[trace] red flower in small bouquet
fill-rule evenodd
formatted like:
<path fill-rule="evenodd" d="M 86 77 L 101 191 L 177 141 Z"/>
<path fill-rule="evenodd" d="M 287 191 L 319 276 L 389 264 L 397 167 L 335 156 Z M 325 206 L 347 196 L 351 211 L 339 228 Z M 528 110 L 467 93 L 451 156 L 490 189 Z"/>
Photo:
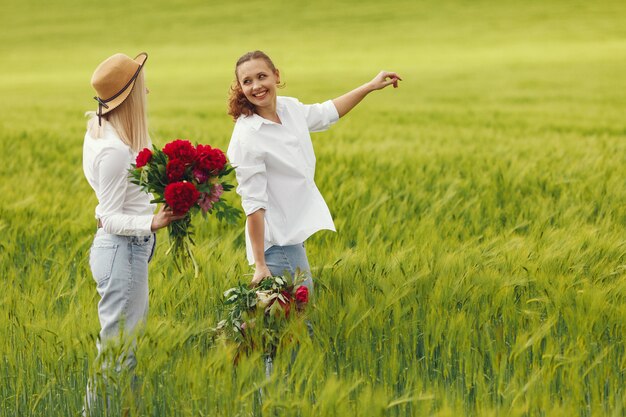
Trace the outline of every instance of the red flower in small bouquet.
<path fill-rule="evenodd" d="M 216 148 L 211 148 L 211 146 L 205 145 L 198 145 L 197 150 L 197 155 L 198 167 L 203 170 L 210 172 L 217 172 L 223 169 L 223 168 L 227 162 L 226 158 L 222 151 Z"/>
<path fill-rule="evenodd" d="M 185 165 L 189 165 L 195 162 L 197 154 L 196 149 L 190 142 L 186 140 L 177 139 L 165 145 L 162 151 L 166 155 L 167 155 L 170 161 L 174 160 L 178 160 L 185 164 Z"/>
<path fill-rule="evenodd" d="M 305 304 L 308 303 L 309 297 L 309 292 L 307 287 L 305 286 L 301 286 L 296 289 L 295 293 L 295 297 L 294 297 L 297 302 L 301 304 Z"/>
<path fill-rule="evenodd" d="M 185 171 L 185 164 L 180 160 L 175 159 L 169 161 L 166 167 L 166 172 L 168 181 L 173 182 L 180 181 L 184 177 Z"/>
<path fill-rule="evenodd" d="M 151 160 L 152 156 L 152 152 L 149 148 L 144 148 L 144 149 L 140 151 L 136 159 L 136 168 L 140 168 L 146 165 Z"/>
<path fill-rule="evenodd" d="M 222 179 L 233 171 L 221 149 L 199 144 L 195 146 L 186 140 L 178 139 L 168 143 L 161 149 L 155 147 L 151 150 L 146 148 L 139 152 L 135 163 L 129 171 L 132 182 L 142 187 L 143 190 L 154 195 L 153 203 L 163 203 L 172 208 L 176 215 L 186 215 L 183 219 L 172 222 L 168 227 L 171 245 L 167 253 L 172 253 L 174 261 L 180 271 L 191 259 L 197 277 L 198 267 L 190 247 L 193 243 L 192 215 L 200 211 L 204 217 L 214 212 L 218 220 L 235 223 L 242 213 L 222 199 L 222 194 L 235 187 Z"/>
<path fill-rule="evenodd" d="M 166 204 L 172 208 L 175 215 L 182 215 L 186 213 L 196 204 L 197 204 L 200 197 L 200 194 L 196 188 L 192 183 L 184 181 L 167 184 L 165 188 L 164 193 Z"/>
<path fill-rule="evenodd" d="M 255 346 L 254 340 L 249 335 L 253 331 L 260 333 L 260 342 L 266 355 L 275 351 L 284 329 L 289 320 L 293 318 L 292 311 L 303 312 L 309 301 L 309 290 L 303 283 L 306 278 L 304 274 L 298 272 L 294 277 L 288 276 L 274 276 L 264 278 L 256 287 L 252 288 L 245 284 L 240 284 L 224 292 L 224 303 L 226 310 L 226 317 L 218 323 L 216 331 L 225 333 L 226 337 L 237 343 L 239 348 L 248 350 Z M 257 316 L 262 313 L 262 318 Z"/>

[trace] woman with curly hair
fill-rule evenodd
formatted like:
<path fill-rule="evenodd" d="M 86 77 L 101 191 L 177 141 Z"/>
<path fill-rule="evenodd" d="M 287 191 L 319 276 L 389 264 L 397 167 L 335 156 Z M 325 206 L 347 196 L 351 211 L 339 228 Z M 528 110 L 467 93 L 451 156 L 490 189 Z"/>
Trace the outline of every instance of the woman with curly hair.
<path fill-rule="evenodd" d="M 306 284 L 312 295 L 313 283 L 304 246 L 305 239 L 320 230 L 335 230 L 330 211 L 314 181 L 316 160 L 309 132 L 324 131 L 358 104 L 369 93 L 392 85 L 396 88 L 401 78 L 397 73 L 382 71 L 370 81 L 339 97 L 320 104 L 305 105 L 295 98 L 277 96 L 277 90 L 281 85 L 281 74 L 268 56 L 260 51 L 252 51 L 240 57 L 235 66 L 235 81 L 230 93 L 229 114 L 236 120 L 228 151 L 228 157 L 235 168 L 238 185 L 237 191 L 241 196 L 243 208 L 247 217 L 245 234 L 248 262 L 256 266 L 251 284 L 256 284 L 266 276 L 281 275 L 286 271 L 293 275 L 299 269 L 308 276 Z"/>

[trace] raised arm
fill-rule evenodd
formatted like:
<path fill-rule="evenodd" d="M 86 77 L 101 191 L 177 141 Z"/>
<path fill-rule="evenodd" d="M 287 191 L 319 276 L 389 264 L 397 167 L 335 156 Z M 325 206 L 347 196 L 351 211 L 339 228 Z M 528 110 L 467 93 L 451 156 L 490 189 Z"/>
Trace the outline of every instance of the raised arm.
<path fill-rule="evenodd" d="M 402 80 L 398 74 L 394 72 L 381 71 L 373 80 L 339 97 L 332 100 L 340 117 L 344 116 L 346 114 L 360 102 L 367 95 L 373 91 L 382 89 L 392 84 L 396 89 L 398 86 L 398 81 Z"/>

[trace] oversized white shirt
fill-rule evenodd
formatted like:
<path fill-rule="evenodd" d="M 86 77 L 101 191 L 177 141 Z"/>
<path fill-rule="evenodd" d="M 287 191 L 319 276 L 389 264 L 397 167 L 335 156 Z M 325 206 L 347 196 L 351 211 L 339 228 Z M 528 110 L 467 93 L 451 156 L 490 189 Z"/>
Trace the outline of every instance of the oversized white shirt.
<path fill-rule="evenodd" d="M 83 170 L 87 180 L 95 192 L 99 203 L 95 210 L 95 217 L 101 221 L 103 229 L 108 233 L 120 235 L 135 236 L 145 236 L 151 234 L 151 226 L 153 215 L 156 205 L 150 203 L 153 196 L 141 190 L 139 186 L 130 182 L 128 170 L 136 159 L 136 154 L 120 139 L 112 125 L 105 122 L 103 138 L 93 139 L 87 131 L 84 139 L 83 154 Z"/>
<path fill-rule="evenodd" d="M 304 105 L 296 99 L 287 97 L 277 97 L 277 113 L 281 123 L 275 123 L 255 114 L 248 116 L 240 116 L 236 122 L 227 153 L 229 159 L 235 170 L 238 184 L 237 193 L 241 196 L 243 208 L 246 216 L 265 208 L 265 225 L 264 250 L 275 245 L 283 246 L 302 243 L 312 234 L 323 229 L 335 231 L 335 227 L 328 207 L 314 181 L 316 160 L 309 132 L 325 131 L 340 118 L 331 100 L 320 104 Z M 247 257 L 250 264 L 255 263 L 246 221 L 245 229 Z"/>

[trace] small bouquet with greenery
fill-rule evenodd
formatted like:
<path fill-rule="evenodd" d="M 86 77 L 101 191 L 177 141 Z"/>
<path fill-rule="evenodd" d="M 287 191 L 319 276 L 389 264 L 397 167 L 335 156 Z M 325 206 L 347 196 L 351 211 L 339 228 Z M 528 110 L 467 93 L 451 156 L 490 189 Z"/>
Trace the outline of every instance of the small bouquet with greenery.
<path fill-rule="evenodd" d="M 164 203 L 171 208 L 176 215 L 186 215 L 184 218 L 173 222 L 168 226 L 168 230 L 171 244 L 166 254 L 172 254 L 175 265 L 180 270 L 189 263 L 189 259 L 193 263 L 196 277 L 198 273 L 198 266 L 191 250 L 193 243 L 192 215 L 199 212 L 206 218 L 208 214 L 214 214 L 221 221 L 235 223 L 242 213 L 234 208 L 222 199 L 222 194 L 235 187 L 222 179 L 233 171 L 221 149 L 199 144 L 195 147 L 189 141 L 178 139 L 168 143 L 161 149 L 155 147 L 151 150 L 146 148 L 139 152 L 135 163 L 129 171 L 131 182 L 140 186 L 145 192 L 152 193 L 155 197 L 151 203 Z"/>
<path fill-rule="evenodd" d="M 287 324 L 294 316 L 293 312 L 302 313 L 309 301 L 309 290 L 303 283 L 307 276 L 299 272 L 293 277 L 289 275 L 266 277 L 255 287 L 251 288 L 246 284 L 242 284 L 224 291 L 223 302 L 225 309 L 225 318 L 219 322 L 215 330 L 237 345 L 240 352 L 252 350 L 260 344 L 265 354 L 272 355 L 279 343 L 283 330 Z"/>

